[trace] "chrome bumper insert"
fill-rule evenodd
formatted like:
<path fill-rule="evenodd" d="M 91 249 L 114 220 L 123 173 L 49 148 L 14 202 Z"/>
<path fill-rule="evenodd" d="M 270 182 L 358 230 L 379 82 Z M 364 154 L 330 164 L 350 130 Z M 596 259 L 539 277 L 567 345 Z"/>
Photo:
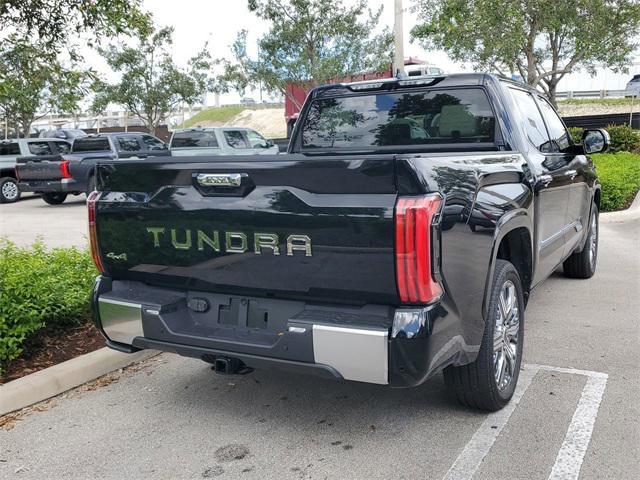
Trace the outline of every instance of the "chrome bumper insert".
<path fill-rule="evenodd" d="M 142 309 L 140 304 L 100 297 L 98 301 L 100 320 L 104 331 L 110 340 L 121 343 L 131 345 L 135 337 L 139 336 L 143 336 L 142 315 Z"/>
<path fill-rule="evenodd" d="M 314 359 L 316 363 L 327 365 L 332 367 L 340 373 L 344 379 L 349 380 L 380 384 L 388 384 L 388 330 L 349 328 L 318 324 L 313 324 L 313 341 Z"/>

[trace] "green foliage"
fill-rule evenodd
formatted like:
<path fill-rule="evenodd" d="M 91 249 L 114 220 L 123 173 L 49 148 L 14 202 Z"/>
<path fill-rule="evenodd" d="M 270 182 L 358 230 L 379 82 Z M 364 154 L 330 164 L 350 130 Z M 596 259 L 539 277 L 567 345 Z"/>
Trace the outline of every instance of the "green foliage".
<path fill-rule="evenodd" d="M 621 98 L 575 98 L 558 100 L 558 106 L 567 105 L 583 105 L 606 106 L 630 106 L 639 104 L 637 99 L 619 97 Z"/>
<path fill-rule="evenodd" d="M 109 37 L 148 27 L 150 20 L 148 15 L 141 10 L 143 0 L 3 0 L 0 4 L 0 17 L 2 21 L 2 28 L 19 34 L 43 44 L 47 51 L 56 51 L 67 50 L 72 46 L 72 42 L 82 32 L 94 32 L 98 41 L 101 36 Z"/>
<path fill-rule="evenodd" d="M 596 154 L 592 156 L 602 188 L 601 207 L 601 211 L 612 211 L 619 210 L 628 206 L 640 189 L 640 155 L 626 152 L 617 152 L 619 153 L 601 154 Z"/>
<path fill-rule="evenodd" d="M 88 252 L 72 248 L 47 250 L 40 242 L 29 248 L 20 248 L 5 240 L 0 240 L 0 374 L 8 362 L 21 354 L 24 341 L 45 327 L 49 328 L 84 323 L 90 318 L 90 300 L 93 282 L 97 273 Z"/>
<path fill-rule="evenodd" d="M 120 44 L 98 49 L 112 70 L 120 74 L 119 82 L 112 84 L 100 80 L 95 83 L 93 88 L 96 93 L 92 108 L 97 113 L 103 112 L 110 103 L 122 105 L 129 111 L 141 118 L 150 133 L 154 133 L 159 124 L 176 108 L 183 103 L 189 105 L 202 101 L 205 94 L 213 89 L 213 82 L 209 75 L 213 62 L 205 46 L 198 54 L 189 60 L 187 68 L 180 68 L 174 63 L 168 48 L 172 43 L 173 28 L 166 27 L 158 30 L 151 29 L 140 32 L 137 38 L 137 45 Z"/>
<path fill-rule="evenodd" d="M 246 53 L 247 30 L 240 31 L 233 48 L 233 61 L 224 61 L 225 73 L 219 78 L 221 90 L 234 88 L 242 92 L 246 88 L 260 83 L 268 92 L 286 94 L 285 87 L 288 82 L 306 82 L 310 87 L 345 77 L 349 74 L 369 70 L 386 70 L 390 68 L 392 36 L 387 29 L 381 29 L 376 34 L 382 9 L 373 12 L 367 8 L 367 0 L 358 0 L 347 6 L 340 0 L 249 0 L 249 10 L 270 23 L 270 31 L 259 40 L 259 56 L 257 60 L 250 59 Z"/>
<path fill-rule="evenodd" d="M 611 125 L 606 128 L 610 136 L 611 142 L 610 152 L 627 152 L 640 153 L 640 131 L 633 129 L 628 125 Z"/>
<path fill-rule="evenodd" d="M 610 153 L 623 152 L 640 153 L 640 131 L 634 129 L 627 125 L 610 125 L 606 127 L 606 129 L 610 136 L 610 145 L 609 149 Z M 582 139 L 582 134 L 585 128 L 579 127 L 569 127 L 568 130 L 575 143 L 580 143 Z"/>
<path fill-rule="evenodd" d="M 77 61 L 70 57 L 65 64 L 59 60 L 59 54 L 47 50 L 46 45 L 40 42 L 35 43 L 26 38 L 11 34 L 6 40 L 0 42 L 0 110 L 2 117 L 15 125 L 22 135 L 28 136 L 31 125 L 38 115 L 45 115 L 49 113 L 72 113 L 77 107 L 78 103 L 88 91 L 89 82 L 92 77 L 92 71 L 79 71 Z"/>
<path fill-rule="evenodd" d="M 211 108 L 201 111 L 192 117 L 186 120 L 182 126 L 184 128 L 200 125 L 205 122 L 227 122 L 246 109 L 242 106 L 223 106 L 225 107 Z"/>
<path fill-rule="evenodd" d="M 593 74 L 598 66 L 607 66 L 617 70 L 627 70 L 637 46 L 637 38 L 640 28 L 640 2 L 632 0 L 416 0 L 415 9 L 420 20 L 411 33 L 428 49 L 437 48 L 446 50 L 454 60 L 474 63 L 477 68 L 490 70 L 510 76 L 512 72 L 519 73 L 528 84 L 541 87 L 554 102 L 557 84 L 569 72 L 582 68 Z"/>

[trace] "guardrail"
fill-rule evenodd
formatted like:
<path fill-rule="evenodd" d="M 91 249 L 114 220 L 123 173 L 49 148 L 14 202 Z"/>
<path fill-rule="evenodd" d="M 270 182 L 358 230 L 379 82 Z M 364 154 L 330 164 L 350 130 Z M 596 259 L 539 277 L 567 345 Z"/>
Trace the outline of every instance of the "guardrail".
<path fill-rule="evenodd" d="M 573 91 L 565 91 L 556 93 L 556 98 L 562 99 L 583 98 L 600 98 L 621 97 L 625 97 L 625 90 L 608 90 L 595 90 Z"/>

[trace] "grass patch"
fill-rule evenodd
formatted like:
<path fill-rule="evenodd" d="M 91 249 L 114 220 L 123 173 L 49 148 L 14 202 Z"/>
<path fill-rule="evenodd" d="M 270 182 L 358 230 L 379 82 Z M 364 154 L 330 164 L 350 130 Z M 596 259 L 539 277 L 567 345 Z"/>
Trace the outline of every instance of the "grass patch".
<path fill-rule="evenodd" d="M 8 362 L 16 358 L 22 353 L 24 343 L 44 328 L 51 331 L 85 323 L 91 319 L 91 294 L 94 279 L 97 273 L 88 251 L 71 248 L 46 249 L 41 242 L 27 248 L 19 247 L 6 240 L 0 239 L 0 377 Z"/>
<path fill-rule="evenodd" d="M 592 156 L 602 188 L 601 207 L 601 211 L 613 211 L 622 209 L 628 207 L 640 189 L 640 155 L 627 152 L 596 154 Z"/>
<path fill-rule="evenodd" d="M 223 107 L 213 107 L 199 112 L 195 115 L 184 122 L 181 128 L 186 128 L 198 125 L 207 122 L 227 122 L 240 113 L 245 110 L 245 106 L 225 106 Z"/>
<path fill-rule="evenodd" d="M 631 105 L 632 98 L 584 98 L 562 99 L 558 99 L 557 103 L 559 107 L 566 105 L 599 105 L 610 106 Z M 634 106 L 637 106 L 640 102 L 636 97 L 633 101 Z"/>

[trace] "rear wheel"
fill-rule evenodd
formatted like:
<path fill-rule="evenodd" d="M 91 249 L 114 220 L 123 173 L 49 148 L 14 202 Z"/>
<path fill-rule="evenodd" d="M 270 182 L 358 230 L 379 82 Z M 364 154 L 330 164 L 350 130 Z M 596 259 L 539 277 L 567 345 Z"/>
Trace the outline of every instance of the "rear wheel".
<path fill-rule="evenodd" d="M 52 205 L 58 205 L 63 203 L 67 197 L 66 193 L 53 192 L 55 193 L 46 193 L 42 194 L 42 198 L 47 204 Z"/>
<path fill-rule="evenodd" d="M 475 362 L 462 366 L 449 366 L 444 371 L 445 383 L 456 399 L 465 406 L 492 411 L 499 410 L 507 404 L 513 395 L 519 376 L 524 336 L 524 303 L 521 282 L 518 272 L 511 263 L 503 260 L 497 260 L 493 280 L 485 329 L 480 350 Z"/>
<path fill-rule="evenodd" d="M 585 244 L 581 252 L 574 253 L 565 260 L 563 264 L 564 275 L 571 278 L 587 279 L 592 277 L 595 272 L 597 263 L 598 245 L 598 232 L 599 228 L 598 217 L 598 209 L 595 203 L 592 207 L 592 211 L 589 224 L 589 230 Z"/>
<path fill-rule="evenodd" d="M 17 201 L 20 197 L 20 191 L 16 179 L 9 177 L 0 178 L 0 203 L 12 203 Z"/>

